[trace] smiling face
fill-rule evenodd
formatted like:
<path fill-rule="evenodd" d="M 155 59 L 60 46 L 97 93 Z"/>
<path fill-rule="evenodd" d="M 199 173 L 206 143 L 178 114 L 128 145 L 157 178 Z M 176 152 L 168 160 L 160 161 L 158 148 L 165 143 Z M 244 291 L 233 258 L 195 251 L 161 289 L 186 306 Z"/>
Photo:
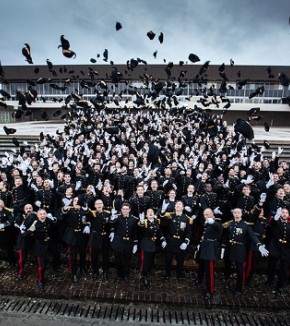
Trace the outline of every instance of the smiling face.
<path fill-rule="evenodd" d="M 37 212 L 37 217 L 40 222 L 43 223 L 45 222 L 47 217 L 47 213 L 46 210 L 42 209 L 39 209 Z"/>

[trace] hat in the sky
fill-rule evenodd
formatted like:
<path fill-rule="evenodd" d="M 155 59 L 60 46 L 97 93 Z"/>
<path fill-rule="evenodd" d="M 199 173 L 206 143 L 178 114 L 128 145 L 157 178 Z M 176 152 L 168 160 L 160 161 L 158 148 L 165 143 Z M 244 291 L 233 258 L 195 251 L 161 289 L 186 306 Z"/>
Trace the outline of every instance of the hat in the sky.
<path fill-rule="evenodd" d="M 246 138 L 250 140 L 254 138 L 254 133 L 253 129 L 251 125 L 248 121 L 244 120 L 245 119 L 238 118 L 236 121 L 234 128 L 234 131 L 241 134 Z"/>

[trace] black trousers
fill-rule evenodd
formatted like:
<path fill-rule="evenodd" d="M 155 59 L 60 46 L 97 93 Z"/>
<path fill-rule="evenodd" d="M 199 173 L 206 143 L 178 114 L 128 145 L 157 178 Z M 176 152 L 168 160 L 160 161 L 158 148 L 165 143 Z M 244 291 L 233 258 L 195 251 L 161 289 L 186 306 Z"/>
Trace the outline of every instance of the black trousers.
<path fill-rule="evenodd" d="M 201 283 L 203 279 L 203 278 L 205 274 L 206 284 L 206 292 L 210 293 L 212 295 L 214 294 L 215 288 L 215 262 L 211 260 L 201 260 L 200 258 L 199 263 L 199 267 L 197 277 L 198 282 Z"/>
<path fill-rule="evenodd" d="M 116 266 L 119 278 L 129 277 L 130 271 L 130 264 L 132 257 L 132 250 L 131 246 L 127 246 L 123 251 L 114 251 Z"/>
<path fill-rule="evenodd" d="M 174 256 L 176 260 L 176 269 L 177 277 L 181 276 L 182 274 L 185 258 L 186 254 L 186 250 L 184 250 L 172 251 L 167 249 L 165 252 L 165 270 L 166 276 L 171 276 L 172 263 Z"/>
<path fill-rule="evenodd" d="M 274 279 L 276 266 L 277 263 L 280 259 L 280 272 L 279 270 L 278 277 L 277 288 L 282 288 L 284 287 L 288 277 L 288 274 L 290 262 L 288 259 L 281 259 L 270 254 L 268 258 L 268 283 L 272 283 Z"/>
<path fill-rule="evenodd" d="M 90 247 L 91 261 L 93 273 L 94 273 L 98 274 L 100 265 L 99 263 L 100 261 L 100 257 L 102 260 L 102 267 L 103 273 L 106 272 L 108 272 L 109 268 L 109 245 L 107 244 L 105 242 L 101 248 Z"/>
<path fill-rule="evenodd" d="M 78 253 L 79 255 L 79 265 L 81 270 L 83 270 L 85 268 L 86 262 L 86 248 L 85 244 L 80 244 L 82 245 L 76 245 L 74 246 L 70 245 L 68 249 L 69 259 L 69 268 L 73 276 L 77 274 L 78 264 Z"/>
<path fill-rule="evenodd" d="M 155 257 L 156 253 L 154 252 L 149 252 L 142 250 L 141 249 L 140 256 L 140 268 L 141 276 L 147 276 L 148 274 L 148 272 L 150 272 L 154 266 L 155 261 Z"/>

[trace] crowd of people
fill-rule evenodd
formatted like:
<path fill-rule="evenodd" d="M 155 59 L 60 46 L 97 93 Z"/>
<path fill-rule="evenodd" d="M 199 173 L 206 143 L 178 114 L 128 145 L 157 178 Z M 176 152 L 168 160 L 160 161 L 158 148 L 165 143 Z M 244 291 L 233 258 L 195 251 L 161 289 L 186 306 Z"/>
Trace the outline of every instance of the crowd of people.
<path fill-rule="evenodd" d="M 219 259 L 224 259 L 224 277 L 229 278 L 235 266 L 236 280 L 235 297 L 241 297 L 243 285 L 252 281 L 261 256 L 268 256 L 267 284 L 273 284 L 276 271 L 276 262 L 280 262 L 276 291 L 280 293 L 286 288 L 289 277 L 290 253 L 290 179 L 289 164 L 280 158 L 283 151 L 281 147 L 269 157 L 264 156 L 265 147 L 248 142 L 243 130 L 230 130 L 222 117 L 199 109 L 176 108 L 169 110 L 115 110 L 80 108 L 66 116 L 63 130 L 51 135 L 41 133 L 39 143 L 18 145 L 1 159 L 0 192 L 0 244 L 8 262 L 17 268 L 16 276 L 19 281 L 25 281 L 25 265 L 29 254 L 35 255 L 37 262 L 37 284 L 40 289 L 44 287 L 44 276 L 48 263 L 56 272 L 61 272 L 64 266 L 68 266 L 73 284 L 77 284 L 81 276 L 90 273 L 93 279 L 113 277 L 114 266 L 118 279 L 129 282 L 132 255 L 139 255 L 140 282 L 146 288 L 150 287 L 151 273 L 154 268 L 156 252 L 164 256 L 164 281 L 169 281 L 175 268 L 177 280 L 182 280 L 185 259 L 196 259 L 199 264 L 195 284 L 201 284 L 205 277 L 206 289 L 205 298 L 210 299 L 215 294 L 214 265 Z M 68 252 L 68 263 L 62 260 L 62 252 Z M 190 247 L 195 254 L 195 258 L 188 255 Z"/>

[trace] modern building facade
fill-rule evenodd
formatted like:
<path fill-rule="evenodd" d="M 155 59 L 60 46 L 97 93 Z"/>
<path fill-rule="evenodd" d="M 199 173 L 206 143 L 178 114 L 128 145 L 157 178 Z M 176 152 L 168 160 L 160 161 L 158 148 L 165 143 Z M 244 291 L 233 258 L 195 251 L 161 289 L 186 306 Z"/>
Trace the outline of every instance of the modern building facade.
<path fill-rule="evenodd" d="M 273 126 L 290 126 L 290 92 L 289 85 L 290 67 L 246 66 L 226 65 L 222 66 L 206 64 L 202 65 L 190 64 L 175 64 L 153 65 L 145 64 L 141 61 L 133 60 L 126 65 L 77 65 L 37 66 L 33 65 L 21 66 L 4 66 L 0 81 L 1 96 L 0 117 L 1 122 L 36 120 L 42 120 L 43 112 L 47 113 L 47 119 L 59 119 L 68 109 L 72 103 L 76 103 L 80 100 L 87 101 L 87 105 L 97 109 L 107 107 L 111 109 L 160 109 L 165 110 L 175 107 L 186 107 L 193 108 L 197 106 L 206 110 L 211 110 L 212 114 L 223 114 L 225 120 L 231 123 L 238 117 L 246 118 L 249 110 L 254 107 L 259 107 L 263 119 L 255 121 L 255 124 L 262 124 L 265 118 Z M 22 109 L 19 99 L 19 94 L 28 97 L 30 92 L 30 101 L 26 105 L 29 114 L 24 111 L 20 118 L 15 117 L 15 112 Z M 60 110 L 61 114 L 54 116 L 56 110 Z M 10 98 L 5 96 L 5 92 L 9 94 Z"/>

